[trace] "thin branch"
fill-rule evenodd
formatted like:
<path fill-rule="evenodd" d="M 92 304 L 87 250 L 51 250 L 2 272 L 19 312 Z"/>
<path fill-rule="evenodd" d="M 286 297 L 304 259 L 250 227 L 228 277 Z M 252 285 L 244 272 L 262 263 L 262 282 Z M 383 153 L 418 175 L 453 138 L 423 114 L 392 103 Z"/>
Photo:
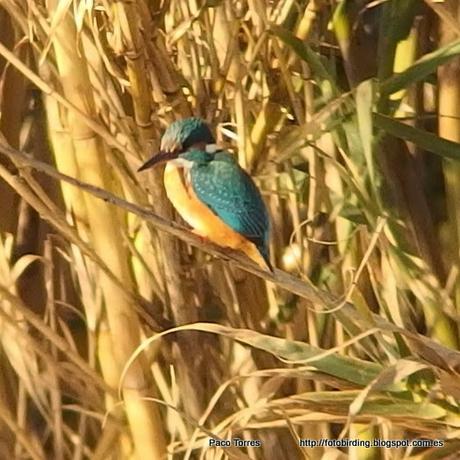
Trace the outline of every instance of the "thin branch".
<path fill-rule="evenodd" d="M 16 56 L 1 43 L 0 44 L 0 55 L 40 89 L 42 91 L 53 98 L 64 107 L 80 116 L 87 126 L 107 142 L 108 145 L 126 153 L 135 161 L 140 162 L 130 145 L 125 145 L 116 139 L 105 127 L 83 112 L 77 107 L 56 91 L 46 82 L 30 69 Z"/>
<path fill-rule="evenodd" d="M 274 283 L 278 286 L 302 297 L 315 304 L 323 304 L 336 301 L 328 293 L 326 299 L 318 290 L 283 271 L 276 269 L 273 274 L 260 268 L 237 251 L 222 248 L 200 238 L 184 227 L 174 222 L 170 222 L 155 214 L 148 208 L 142 207 L 118 197 L 107 191 L 98 187 L 84 182 L 59 172 L 52 166 L 32 158 L 21 152 L 14 149 L 0 141 L 0 153 L 7 156 L 19 165 L 37 170 L 59 181 L 63 181 L 79 188 L 107 202 L 134 214 L 152 223 L 154 227 L 178 238 L 187 243 L 221 259 L 229 260 L 238 267 L 261 278 Z"/>
<path fill-rule="evenodd" d="M 212 255 L 229 261 L 241 269 L 273 283 L 277 286 L 303 298 L 310 303 L 318 306 L 320 310 L 327 309 L 338 303 L 337 299 L 329 293 L 318 289 L 281 270 L 275 269 L 273 274 L 263 270 L 239 252 L 228 249 L 224 249 L 203 240 L 185 228 L 173 222 L 169 222 L 153 213 L 148 209 L 126 201 L 100 188 L 61 173 L 51 166 L 47 164 L 29 157 L 25 154 L 10 147 L 0 140 L 0 153 L 24 167 L 29 167 L 46 174 L 56 180 L 63 181 L 75 186 L 105 201 L 128 211 L 150 222 L 156 228 L 176 237 L 189 244 Z M 420 334 L 398 327 L 379 315 L 371 313 L 367 316 L 360 314 L 354 305 L 348 302 L 339 310 L 332 314 L 346 327 L 350 336 L 354 336 L 366 330 L 376 327 L 385 332 L 402 334 L 411 344 L 411 348 L 416 355 L 420 355 L 425 361 L 449 371 L 450 367 L 447 363 L 439 364 L 440 356 L 449 356 L 449 361 L 453 368 L 460 365 L 460 353 L 451 349 L 447 348 Z"/>

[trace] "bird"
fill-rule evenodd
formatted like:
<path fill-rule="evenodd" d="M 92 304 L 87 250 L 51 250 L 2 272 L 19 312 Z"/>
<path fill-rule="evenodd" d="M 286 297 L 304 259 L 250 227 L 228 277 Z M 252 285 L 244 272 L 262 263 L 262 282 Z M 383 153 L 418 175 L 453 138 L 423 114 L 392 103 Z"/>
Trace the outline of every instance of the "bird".
<path fill-rule="evenodd" d="M 166 163 L 164 174 L 164 184 L 167 196 L 178 213 L 191 227 L 195 234 L 221 247 L 242 251 L 253 261 L 266 270 L 273 272 L 273 267 L 270 261 L 269 245 L 270 229 L 269 213 L 259 190 L 249 174 L 241 168 L 232 154 L 218 147 L 208 125 L 200 118 L 193 117 L 174 121 L 165 131 L 161 139 L 160 152 L 154 155 L 137 170 L 143 171 L 162 163 Z"/>

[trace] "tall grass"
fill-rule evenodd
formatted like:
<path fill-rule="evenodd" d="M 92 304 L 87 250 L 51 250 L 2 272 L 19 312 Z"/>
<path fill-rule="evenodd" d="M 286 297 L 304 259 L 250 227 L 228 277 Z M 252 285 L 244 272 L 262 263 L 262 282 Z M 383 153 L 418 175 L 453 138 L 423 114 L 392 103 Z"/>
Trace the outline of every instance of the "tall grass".
<path fill-rule="evenodd" d="M 163 458 L 340 459 L 454 458 L 458 455 L 459 401 L 459 177 L 460 143 L 458 70 L 460 59 L 459 9 L 456 1 L 387 0 L 382 2 L 317 0 L 165 1 L 103 2 L 0 0 L 0 382 L 0 459 L 159 459 Z M 162 132 L 174 119 L 200 115 L 210 123 L 220 144 L 234 153 L 262 190 L 272 217 L 271 251 L 276 273 L 265 273 L 239 254 L 217 248 L 188 232 L 165 197 L 160 169 L 138 176 L 135 169 L 157 149 Z M 439 446 L 386 448 L 372 444 L 373 440 L 418 439 L 439 440 Z M 299 439 L 361 440 L 362 446 L 300 446 Z M 209 439 L 260 440 L 261 446 L 209 447 Z"/>

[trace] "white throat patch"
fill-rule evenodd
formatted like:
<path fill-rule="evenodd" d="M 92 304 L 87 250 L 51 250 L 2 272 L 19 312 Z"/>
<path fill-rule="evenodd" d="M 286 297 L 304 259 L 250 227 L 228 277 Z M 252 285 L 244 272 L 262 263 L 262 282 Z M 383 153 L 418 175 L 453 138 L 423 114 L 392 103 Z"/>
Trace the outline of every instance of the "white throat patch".
<path fill-rule="evenodd" d="M 205 148 L 205 150 L 207 153 L 214 154 L 218 149 L 218 148 L 217 144 L 207 144 Z"/>
<path fill-rule="evenodd" d="M 185 159 L 183 158 L 177 158 L 175 159 L 170 161 L 170 162 L 178 167 L 181 167 L 185 169 L 191 169 L 193 165 L 193 162 Z"/>

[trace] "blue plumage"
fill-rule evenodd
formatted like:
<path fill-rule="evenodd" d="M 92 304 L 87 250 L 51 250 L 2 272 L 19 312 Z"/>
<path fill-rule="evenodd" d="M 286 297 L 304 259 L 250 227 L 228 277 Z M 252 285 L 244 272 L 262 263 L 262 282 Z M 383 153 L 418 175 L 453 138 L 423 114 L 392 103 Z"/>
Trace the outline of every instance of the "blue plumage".
<path fill-rule="evenodd" d="M 176 151 L 183 152 L 198 144 L 214 144 L 215 140 L 207 124 L 202 119 L 194 117 L 178 120 L 172 123 L 166 130 L 161 141 L 161 151 L 165 152 L 172 151 Z"/>
<path fill-rule="evenodd" d="M 197 197 L 231 228 L 255 244 L 269 266 L 269 216 L 264 202 L 258 189 L 250 177 L 238 164 L 232 155 L 227 152 L 222 151 L 212 154 L 199 150 L 191 150 L 180 155 L 181 159 L 191 162 L 190 177 L 192 187 Z"/>
<path fill-rule="evenodd" d="M 242 250 L 249 257 L 261 266 L 260 256 L 262 256 L 268 269 L 274 271 L 269 259 L 269 218 L 267 209 L 259 191 L 252 179 L 238 164 L 232 155 L 227 152 L 211 149 L 209 144 L 215 144 L 215 140 L 207 124 L 199 118 L 187 118 L 172 123 L 165 132 L 161 141 L 160 152 L 152 157 L 138 169 L 142 171 L 162 162 L 170 162 L 177 165 L 165 170 L 165 186 L 169 198 L 181 216 L 197 231 L 217 244 Z M 191 196 L 189 185 L 193 189 L 195 197 Z M 254 243 L 256 250 L 248 242 Z M 199 202 L 198 209 L 195 202 Z"/>

